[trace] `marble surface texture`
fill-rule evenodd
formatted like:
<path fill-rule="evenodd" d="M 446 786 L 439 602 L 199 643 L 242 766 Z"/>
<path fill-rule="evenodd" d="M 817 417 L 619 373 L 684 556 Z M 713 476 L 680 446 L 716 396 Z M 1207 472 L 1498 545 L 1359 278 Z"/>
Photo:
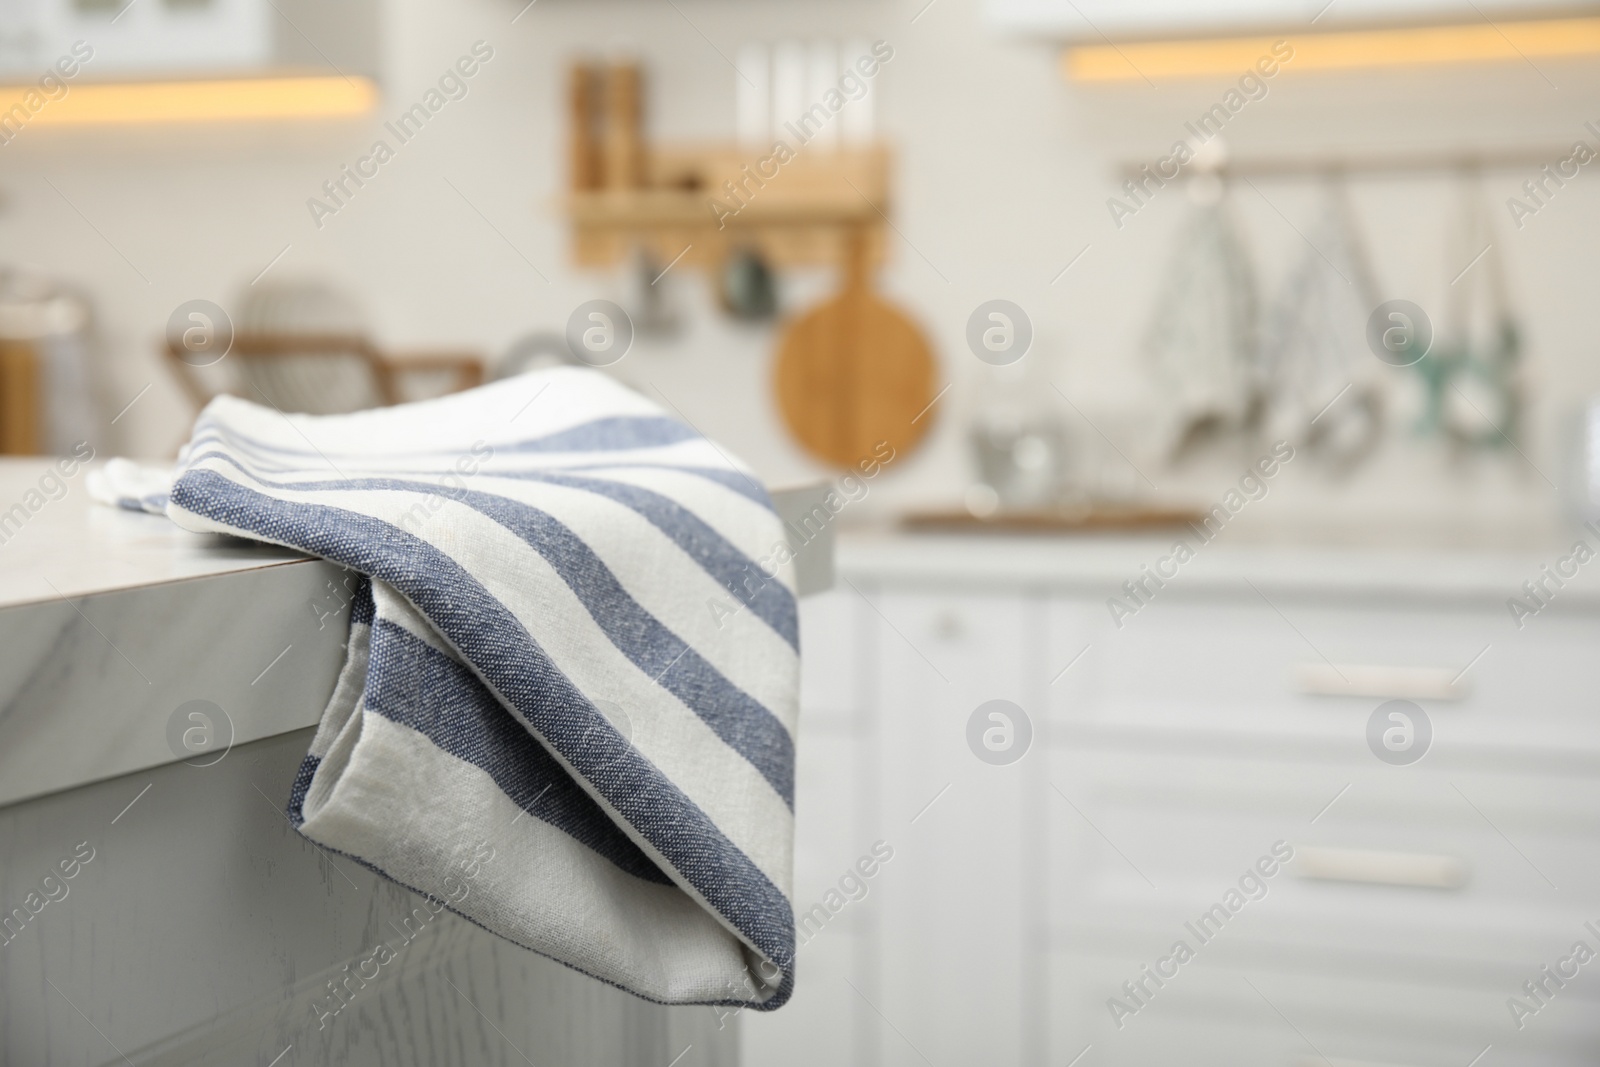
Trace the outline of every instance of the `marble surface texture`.
<path fill-rule="evenodd" d="M 202 700 L 221 710 L 204 724 L 237 745 L 317 723 L 343 660 L 351 576 L 336 566 L 282 548 L 181 530 L 162 516 L 117 510 L 90 501 L 82 464 L 65 475 L 57 460 L 0 458 L 0 695 L 0 805 L 195 756 L 173 741 L 191 722 L 180 707 Z M 799 559 L 801 589 L 807 593 L 831 586 L 832 529 L 804 544 Z M 799 516 L 821 498 L 822 486 L 774 490 L 775 503 L 786 517 Z"/>
<path fill-rule="evenodd" d="M 80 465 L 64 477 L 54 460 L 0 458 L 0 608 L 302 562 L 307 558 L 298 552 L 224 537 L 198 535 L 182 531 L 162 517 L 96 505 L 87 494 L 85 466 Z"/>
<path fill-rule="evenodd" d="M 287 550 L 182 531 L 161 516 L 121 511 L 90 502 L 82 471 L 44 483 L 57 497 L 41 490 L 25 520 L 9 510 L 58 468 L 46 460 L 0 460 L 0 620 L 0 805 L 181 759 L 190 752 L 170 736 L 180 706 L 202 700 L 221 710 L 209 722 L 222 749 L 316 723 L 343 661 L 348 598 L 341 569 Z"/>

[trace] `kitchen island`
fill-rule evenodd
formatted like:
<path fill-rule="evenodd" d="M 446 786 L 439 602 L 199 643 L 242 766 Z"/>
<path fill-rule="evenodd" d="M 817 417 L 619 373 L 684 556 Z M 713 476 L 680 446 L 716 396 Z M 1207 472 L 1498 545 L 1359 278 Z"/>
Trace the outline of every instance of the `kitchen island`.
<path fill-rule="evenodd" d="M 529 1065 L 729 1065 L 737 1062 L 737 1021 L 726 1010 L 652 1005 L 508 942 L 296 834 L 284 814 L 285 800 L 344 660 L 352 574 L 288 550 L 182 531 L 163 517 L 91 504 L 80 467 L 66 473 L 49 460 L 0 460 L 0 845 L 0 1063 Z M 480 877 L 516 877 L 485 864 Z"/>

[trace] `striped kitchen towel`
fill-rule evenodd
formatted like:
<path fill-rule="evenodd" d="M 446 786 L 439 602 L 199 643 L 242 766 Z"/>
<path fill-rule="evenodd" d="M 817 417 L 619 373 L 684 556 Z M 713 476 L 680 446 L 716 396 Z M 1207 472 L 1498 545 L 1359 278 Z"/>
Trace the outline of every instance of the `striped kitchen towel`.
<path fill-rule="evenodd" d="M 508 939 L 653 1001 L 778 1008 L 793 985 L 792 822 L 798 645 L 793 569 L 782 526 L 761 486 L 717 445 L 597 370 L 561 367 L 434 400 L 341 416 L 288 415 L 232 397 L 217 397 L 199 416 L 166 511 L 182 527 L 288 545 L 348 567 L 351 607 L 348 658 L 288 802 L 291 820 L 311 841 L 348 855 Z"/>

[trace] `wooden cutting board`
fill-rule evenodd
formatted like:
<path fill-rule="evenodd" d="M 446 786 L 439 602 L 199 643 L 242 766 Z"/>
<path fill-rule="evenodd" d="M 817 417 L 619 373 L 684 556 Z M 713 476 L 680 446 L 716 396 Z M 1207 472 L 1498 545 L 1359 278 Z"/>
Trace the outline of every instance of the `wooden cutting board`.
<path fill-rule="evenodd" d="M 844 285 L 840 293 L 788 323 L 780 340 L 776 370 L 777 400 L 786 425 L 808 453 L 836 467 L 851 468 L 870 458 L 885 440 L 897 456 L 909 453 L 921 440 L 933 422 L 935 364 L 930 347 L 916 324 L 873 292 L 868 275 L 864 234 L 857 230 L 847 238 Z"/>
<path fill-rule="evenodd" d="M 901 526 L 916 531 L 963 533 L 986 532 L 996 534 L 1153 531 L 1199 526 L 1208 515 L 1200 509 L 1178 506 L 1101 504 L 1073 509 L 1001 512 L 985 517 L 976 517 L 965 511 L 914 512 L 901 517 Z"/>

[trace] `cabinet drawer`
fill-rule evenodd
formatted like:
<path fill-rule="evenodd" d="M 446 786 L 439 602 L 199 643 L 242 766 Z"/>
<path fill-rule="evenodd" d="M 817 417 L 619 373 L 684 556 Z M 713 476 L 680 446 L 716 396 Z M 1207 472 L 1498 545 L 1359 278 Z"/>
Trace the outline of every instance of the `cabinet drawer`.
<path fill-rule="evenodd" d="M 1217 902 L 1276 840 L 1314 852 L 1266 880 L 1265 896 L 1244 905 L 1227 925 L 1227 938 L 1244 933 L 1263 942 L 1367 951 L 1373 960 L 1407 953 L 1421 960 L 1500 961 L 1521 965 L 1562 941 L 1586 917 L 1572 909 L 1600 897 L 1600 781 L 1479 772 L 1460 774 L 1418 766 L 1310 769 L 1268 760 L 1101 751 L 1053 752 L 1050 778 L 1063 796 L 1051 796 L 1052 921 L 1058 925 L 1173 934 Z"/>
<path fill-rule="evenodd" d="M 1177 599 L 1155 603 L 1116 630 L 1101 605 L 1077 599 L 1054 604 L 1052 631 L 1090 634 L 1090 652 L 1051 688 L 1053 711 L 1068 718 L 1176 724 L 1199 721 L 1222 727 L 1316 731 L 1342 716 L 1365 715 L 1391 697 L 1415 700 L 1440 724 L 1450 725 L 1466 741 L 1600 748 L 1600 615 L 1547 612 L 1517 631 L 1508 613 L 1491 605 L 1458 606 L 1358 605 L 1332 607 L 1276 594 L 1271 605 L 1247 592 L 1242 596 Z M 1052 650 L 1059 659 L 1083 646 Z"/>
<path fill-rule="evenodd" d="M 1067 951 L 1057 952 L 1053 958 L 1051 1064 L 1066 1064 L 1088 1044 L 1093 1048 L 1080 1063 L 1119 1067 L 1178 1064 L 1194 1067 L 1429 1067 L 1446 1064 L 1465 1067 L 1491 1043 L 1494 1049 L 1479 1062 L 1534 1067 L 1588 1067 L 1600 1052 L 1600 1001 L 1580 982 L 1570 983 L 1548 1007 L 1516 1030 L 1504 1002 L 1516 989 L 1469 990 L 1442 983 L 1407 982 L 1385 977 L 1354 979 L 1296 969 L 1281 970 L 1208 959 L 1203 950 L 1118 1028 L 1106 1003 L 1129 981 L 1151 960 Z"/>

